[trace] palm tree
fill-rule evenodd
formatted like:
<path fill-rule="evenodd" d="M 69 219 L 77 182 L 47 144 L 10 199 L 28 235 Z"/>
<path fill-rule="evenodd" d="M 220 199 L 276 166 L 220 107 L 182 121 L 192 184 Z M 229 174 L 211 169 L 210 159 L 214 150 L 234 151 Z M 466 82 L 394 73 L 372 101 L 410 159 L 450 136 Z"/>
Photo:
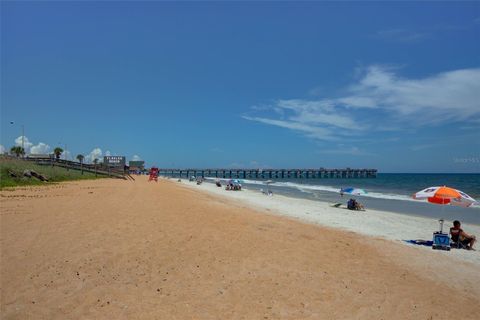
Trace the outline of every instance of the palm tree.
<path fill-rule="evenodd" d="M 54 153 L 57 160 L 59 160 L 61 155 L 62 154 L 64 150 L 62 148 L 58 147 L 57 146 L 54 150 Z"/>
<path fill-rule="evenodd" d="M 16 155 L 16 157 L 20 157 L 18 156 L 23 155 L 25 154 L 24 148 L 23 148 L 20 146 L 13 146 L 10 150 L 11 153 Z"/>
<path fill-rule="evenodd" d="M 84 156 L 82 154 L 78 154 L 76 157 L 79 162 L 80 162 L 81 169 L 81 173 L 83 176 L 83 164 Z"/>

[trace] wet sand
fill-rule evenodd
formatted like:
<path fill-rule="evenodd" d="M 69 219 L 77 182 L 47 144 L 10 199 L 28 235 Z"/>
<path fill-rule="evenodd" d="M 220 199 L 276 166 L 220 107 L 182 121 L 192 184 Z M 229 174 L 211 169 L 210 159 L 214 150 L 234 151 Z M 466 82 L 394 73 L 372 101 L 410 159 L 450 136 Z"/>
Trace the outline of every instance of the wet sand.
<path fill-rule="evenodd" d="M 148 182 L 144 176 L 135 181 L 105 180 L 75 182 L 46 187 L 20 188 L 14 191 L 1 191 L 0 241 L 1 247 L 1 319 L 324 319 L 443 319 L 452 318 L 475 319 L 480 313 L 480 271 L 477 265 L 444 257 L 438 260 L 432 253 L 384 240 L 301 222 L 247 207 L 243 204 L 187 188 L 170 181 Z"/>

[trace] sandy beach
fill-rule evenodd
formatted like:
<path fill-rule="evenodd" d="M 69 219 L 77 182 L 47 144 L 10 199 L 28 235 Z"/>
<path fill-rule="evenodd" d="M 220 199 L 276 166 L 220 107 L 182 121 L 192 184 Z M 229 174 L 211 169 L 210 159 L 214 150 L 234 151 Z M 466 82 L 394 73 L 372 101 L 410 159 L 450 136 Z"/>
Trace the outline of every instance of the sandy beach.
<path fill-rule="evenodd" d="M 454 251 L 444 252 L 402 244 L 402 238 L 427 238 L 437 227 L 436 221 L 418 220 L 396 214 L 370 211 L 354 216 L 345 210 L 330 208 L 327 204 L 277 197 L 268 198 L 248 191 L 227 192 L 208 184 L 199 185 L 162 179 L 155 183 L 142 176 L 133 181 L 111 180 L 72 182 L 50 186 L 22 188 L 1 191 L 1 319 L 448 319 L 453 318 L 476 319 L 480 313 L 480 273 L 479 252 Z M 465 229 L 479 235 L 478 226 L 466 225 Z"/>
<path fill-rule="evenodd" d="M 437 218 L 428 218 L 372 209 L 368 208 L 366 212 L 351 211 L 344 208 L 331 208 L 331 203 L 319 201 L 289 197 L 276 194 L 272 197 L 266 196 L 258 191 L 244 186 L 241 192 L 229 192 L 210 183 L 196 184 L 183 179 L 181 184 L 186 187 L 205 192 L 247 205 L 254 209 L 262 209 L 277 215 L 281 215 L 307 222 L 366 235 L 394 241 L 398 243 L 405 243 L 405 240 L 432 240 L 432 233 L 439 230 L 439 224 Z M 455 250 L 451 251 L 436 251 L 435 254 L 454 258 L 480 265 L 480 251 L 471 252 L 463 250 Z M 475 224 L 462 223 L 462 228 L 475 235 L 480 235 L 480 226 Z M 443 230 L 447 232 L 453 221 L 445 220 Z M 432 251 L 431 247 L 415 246 L 421 250 Z M 478 209 L 470 209 L 471 214 L 478 214 Z M 438 206 L 430 204 L 431 208 L 443 209 Z M 346 204 L 348 197 L 340 199 Z M 361 201 L 362 197 L 356 197 Z"/>

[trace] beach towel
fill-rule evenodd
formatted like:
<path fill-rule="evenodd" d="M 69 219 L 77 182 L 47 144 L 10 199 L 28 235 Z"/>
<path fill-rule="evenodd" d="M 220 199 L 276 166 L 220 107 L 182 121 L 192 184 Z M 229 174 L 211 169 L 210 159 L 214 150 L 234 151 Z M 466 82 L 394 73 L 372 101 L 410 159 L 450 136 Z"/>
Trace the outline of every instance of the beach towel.
<path fill-rule="evenodd" d="M 405 240 L 403 241 L 410 244 L 426 246 L 431 247 L 433 245 L 433 241 L 429 240 Z"/>
<path fill-rule="evenodd" d="M 357 210 L 347 209 L 349 208 L 345 205 L 341 203 L 333 203 L 335 204 L 330 204 L 330 207 L 335 208 L 343 209 L 353 211 L 355 212 L 360 211 L 366 211 L 366 209 L 355 209 Z"/>

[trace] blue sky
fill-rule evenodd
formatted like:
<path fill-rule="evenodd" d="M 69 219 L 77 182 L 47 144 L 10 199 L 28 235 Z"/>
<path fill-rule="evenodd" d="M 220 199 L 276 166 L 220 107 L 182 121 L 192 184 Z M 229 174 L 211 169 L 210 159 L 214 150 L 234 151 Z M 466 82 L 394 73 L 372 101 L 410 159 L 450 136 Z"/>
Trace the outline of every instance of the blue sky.
<path fill-rule="evenodd" d="M 66 143 L 72 156 L 82 153 L 89 159 L 106 153 L 145 159 L 148 165 L 185 167 L 370 167 L 385 172 L 480 172 L 480 2 L 325 3 L 253 2 L 204 3 L 136 2 L 3 2 L 1 7 L 1 146 L 8 149 L 18 141 L 23 123 L 29 153 L 43 153 Z"/>

